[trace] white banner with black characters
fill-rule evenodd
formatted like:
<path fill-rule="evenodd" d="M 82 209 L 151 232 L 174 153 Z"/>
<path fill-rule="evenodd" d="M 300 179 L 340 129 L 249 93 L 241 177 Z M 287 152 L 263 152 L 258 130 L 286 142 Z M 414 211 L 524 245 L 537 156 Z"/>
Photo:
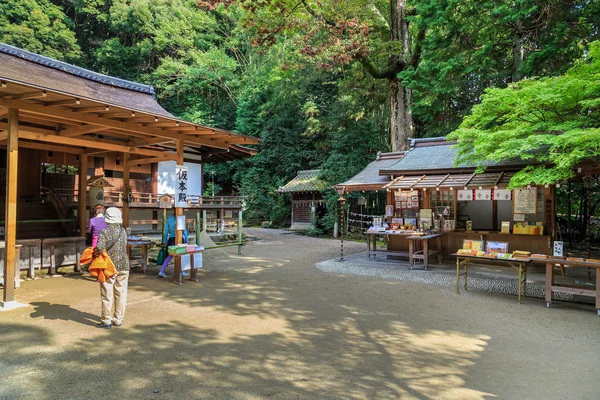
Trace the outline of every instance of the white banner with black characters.
<path fill-rule="evenodd" d="M 175 207 L 180 208 L 186 208 L 188 204 L 187 203 L 188 179 L 188 167 L 186 166 L 176 165 L 176 184 L 175 203 Z"/>

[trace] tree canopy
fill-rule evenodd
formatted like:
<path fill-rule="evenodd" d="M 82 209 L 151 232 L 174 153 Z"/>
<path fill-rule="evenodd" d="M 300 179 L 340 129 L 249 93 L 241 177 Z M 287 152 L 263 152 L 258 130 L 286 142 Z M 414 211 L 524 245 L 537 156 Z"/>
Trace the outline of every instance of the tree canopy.
<path fill-rule="evenodd" d="M 600 42 L 593 42 L 586 55 L 562 76 L 526 79 L 502 89 L 490 87 L 483 96 L 481 103 L 473 107 L 471 113 L 458 128 L 447 138 L 451 140 L 458 140 L 459 153 L 456 162 L 475 164 L 483 170 L 489 161 L 496 162 L 516 158 L 536 163 L 517 173 L 511 180 L 511 188 L 531 184 L 552 184 L 572 178 L 575 174 L 575 167 L 586 160 L 597 160 L 600 155 Z"/>

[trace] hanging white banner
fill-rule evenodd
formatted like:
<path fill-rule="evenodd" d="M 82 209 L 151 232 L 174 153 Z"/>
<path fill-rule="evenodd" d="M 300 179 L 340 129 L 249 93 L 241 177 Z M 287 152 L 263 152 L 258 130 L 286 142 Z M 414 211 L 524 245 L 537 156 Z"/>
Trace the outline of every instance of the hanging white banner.
<path fill-rule="evenodd" d="M 176 165 L 176 178 L 175 207 L 180 208 L 186 208 L 188 204 L 187 203 L 188 181 L 188 167 L 184 166 Z"/>

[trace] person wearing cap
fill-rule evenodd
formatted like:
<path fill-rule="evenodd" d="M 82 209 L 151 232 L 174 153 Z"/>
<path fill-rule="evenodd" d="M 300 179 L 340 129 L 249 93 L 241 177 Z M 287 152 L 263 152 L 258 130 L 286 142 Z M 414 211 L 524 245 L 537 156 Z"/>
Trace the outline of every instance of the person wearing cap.
<path fill-rule="evenodd" d="M 129 271 L 129 260 L 127 254 L 127 235 L 122 225 L 122 213 L 118 208 L 110 207 L 105 212 L 104 217 L 107 227 L 103 229 L 99 232 L 98 242 L 95 250 L 95 254 L 100 254 L 105 250 L 115 266 L 117 273 L 109 278 L 104 282 L 100 284 L 101 288 L 101 301 L 102 305 L 101 318 L 101 323 L 95 326 L 102 328 L 111 329 L 113 325 L 117 327 L 121 326 L 124 316 L 126 307 Z"/>

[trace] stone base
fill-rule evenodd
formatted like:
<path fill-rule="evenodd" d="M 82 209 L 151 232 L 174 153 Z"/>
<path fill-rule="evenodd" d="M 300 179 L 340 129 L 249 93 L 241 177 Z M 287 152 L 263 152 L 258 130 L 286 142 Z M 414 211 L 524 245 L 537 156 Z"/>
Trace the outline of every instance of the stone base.
<path fill-rule="evenodd" d="M 18 303 L 18 302 L 13 300 L 8 302 L 0 301 L 0 311 L 3 311 L 15 309 L 28 306 L 27 305 L 27 304 Z"/>
<path fill-rule="evenodd" d="M 313 225 L 309 223 L 293 223 L 290 227 L 289 229 L 295 231 L 307 231 L 312 228 L 313 228 Z"/>

